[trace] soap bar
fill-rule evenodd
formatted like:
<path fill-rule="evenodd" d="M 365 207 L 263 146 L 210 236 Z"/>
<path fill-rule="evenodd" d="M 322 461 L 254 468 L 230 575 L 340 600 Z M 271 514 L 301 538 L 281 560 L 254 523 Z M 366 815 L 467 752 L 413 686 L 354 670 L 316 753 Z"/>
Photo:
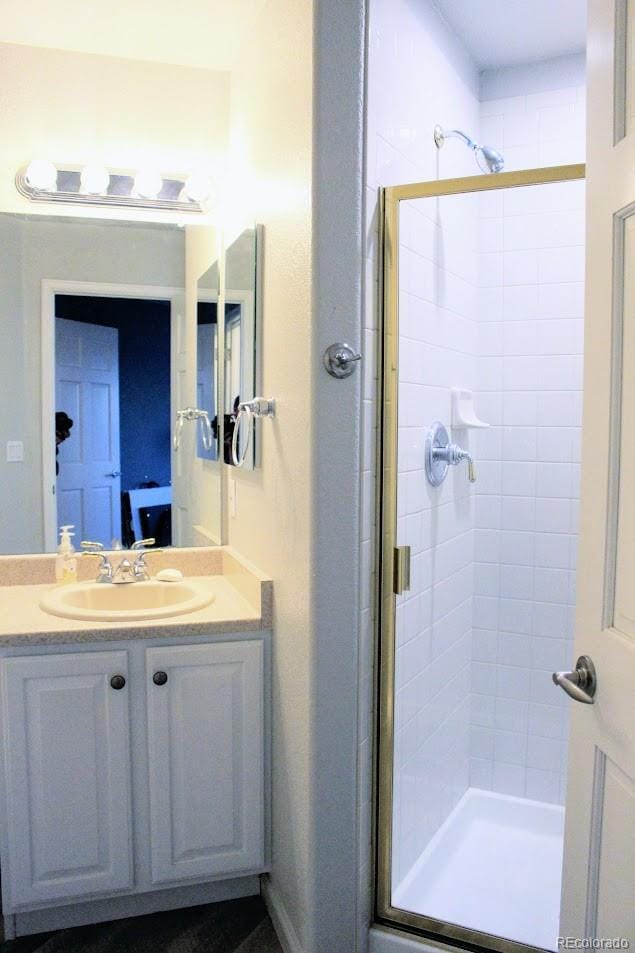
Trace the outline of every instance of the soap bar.
<path fill-rule="evenodd" d="M 162 570 L 157 573 L 155 578 L 159 581 L 168 582 L 179 582 L 183 580 L 183 575 L 180 570 L 172 568 L 168 568 Z"/>

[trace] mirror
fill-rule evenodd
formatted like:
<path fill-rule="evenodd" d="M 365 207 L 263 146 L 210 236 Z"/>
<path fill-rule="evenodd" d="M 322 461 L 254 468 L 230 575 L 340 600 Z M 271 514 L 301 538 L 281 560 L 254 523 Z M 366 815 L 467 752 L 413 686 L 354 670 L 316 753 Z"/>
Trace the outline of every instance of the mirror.
<path fill-rule="evenodd" d="M 262 227 L 254 225 L 245 229 L 227 248 L 225 255 L 224 369 L 224 461 L 233 466 L 232 444 L 239 403 L 256 397 L 260 385 L 256 360 L 259 328 L 260 293 L 258 278 L 261 273 L 259 261 L 262 250 Z M 257 460 L 257 433 L 248 434 L 246 427 L 242 425 L 236 439 L 236 449 L 239 456 L 246 448 L 245 469 L 253 469 Z"/>
<path fill-rule="evenodd" d="M 0 553 L 52 552 L 56 549 L 59 524 L 75 524 L 77 548 L 82 539 L 96 540 L 108 548 L 151 535 L 164 546 L 220 543 L 220 478 L 216 451 L 198 462 L 194 429 L 186 425 L 180 449 L 174 452 L 172 439 L 176 410 L 193 404 L 200 379 L 211 420 L 215 414 L 214 321 L 218 292 L 218 265 L 210 263 L 200 326 L 196 288 L 189 288 L 188 245 L 191 233 L 205 233 L 208 248 L 216 246 L 212 228 L 130 221 L 0 213 L 0 310 L 3 332 L 0 367 L 7 400 L 0 424 Z"/>

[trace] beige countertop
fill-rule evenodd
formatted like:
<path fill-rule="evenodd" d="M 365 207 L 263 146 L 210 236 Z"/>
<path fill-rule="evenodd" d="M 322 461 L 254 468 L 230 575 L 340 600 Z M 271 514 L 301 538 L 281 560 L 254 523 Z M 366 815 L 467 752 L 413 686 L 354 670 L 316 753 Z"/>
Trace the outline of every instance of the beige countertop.
<path fill-rule="evenodd" d="M 14 584 L 0 585 L 0 647 L 9 646 L 109 641 L 158 637 L 173 638 L 229 632 L 254 631 L 271 628 L 272 604 L 272 582 L 228 547 L 215 547 L 208 550 L 174 550 L 152 558 L 162 562 L 156 568 L 149 563 L 151 571 L 169 567 L 181 569 L 184 575 L 200 577 L 212 588 L 215 598 L 210 605 L 194 612 L 148 621 L 123 622 L 81 621 L 56 616 L 41 610 L 39 603 L 44 593 L 55 587 L 54 583 L 41 583 L 41 577 L 47 578 L 49 566 L 42 566 L 42 561 L 52 557 L 0 557 L 0 582 L 9 581 Z M 38 581 L 34 584 L 28 582 L 35 577 Z"/>

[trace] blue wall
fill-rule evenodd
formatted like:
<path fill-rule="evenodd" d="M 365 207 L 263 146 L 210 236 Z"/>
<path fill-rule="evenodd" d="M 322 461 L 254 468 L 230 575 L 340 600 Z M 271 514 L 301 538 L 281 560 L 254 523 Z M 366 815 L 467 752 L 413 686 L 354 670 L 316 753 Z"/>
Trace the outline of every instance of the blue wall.
<path fill-rule="evenodd" d="M 170 446 L 171 429 L 170 408 L 170 302 L 115 298 L 57 295 L 56 300 L 56 317 L 116 328 L 119 332 L 120 441 L 121 451 L 122 491 L 139 487 L 143 483 L 153 481 L 160 485 L 168 485 L 171 481 Z"/>

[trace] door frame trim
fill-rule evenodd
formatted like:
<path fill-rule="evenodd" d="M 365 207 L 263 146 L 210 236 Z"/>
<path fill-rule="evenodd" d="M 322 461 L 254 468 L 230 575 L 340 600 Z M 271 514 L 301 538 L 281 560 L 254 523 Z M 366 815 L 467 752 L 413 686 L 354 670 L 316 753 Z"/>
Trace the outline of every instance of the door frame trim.
<path fill-rule="evenodd" d="M 376 514 L 376 548 L 378 592 L 378 610 L 375 624 L 377 666 L 374 745 L 373 810 L 374 906 L 376 922 L 440 943 L 465 949 L 492 951 L 496 953 L 535 953 L 537 948 L 397 908 L 391 904 L 394 725 L 395 617 L 396 599 L 393 589 L 393 561 L 397 538 L 398 363 L 399 337 L 399 208 L 402 201 L 573 181 L 586 178 L 585 164 L 573 164 L 399 185 L 380 189 L 380 335 Z"/>
<path fill-rule="evenodd" d="M 64 279 L 41 279 L 41 365 L 42 453 L 42 492 L 44 552 L 54 552 L 57 545 L 57 509 L 55 492 L 56 484 L 54 431 L 47 428 L 44 422 L 54 420 L 55 406 L 55 295 L 62 294 L 101 297 L 136 298 L 148 300 L 168 300 L 170 304 L 171 348 L 173 353 L 175 334 L 174 321 L 176 313 L 175 303 L 178 296 L 183 296 L 185 289 L 169 286 L 163 286 L 80 281 Z"/>

